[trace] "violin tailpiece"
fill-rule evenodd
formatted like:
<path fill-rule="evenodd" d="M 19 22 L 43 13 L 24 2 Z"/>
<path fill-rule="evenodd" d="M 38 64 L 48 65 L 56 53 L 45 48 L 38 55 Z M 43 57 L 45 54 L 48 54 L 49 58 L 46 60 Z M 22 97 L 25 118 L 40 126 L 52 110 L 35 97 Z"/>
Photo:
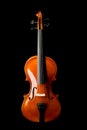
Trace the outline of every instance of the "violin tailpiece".
<path fill-rule="evenodd" d="M 37 103 L 37 106 L 40 114 L 39 121 L 40 122 L 44 122 L 44 115 L 46 108 L 47 104 L 43 103 Z"/>

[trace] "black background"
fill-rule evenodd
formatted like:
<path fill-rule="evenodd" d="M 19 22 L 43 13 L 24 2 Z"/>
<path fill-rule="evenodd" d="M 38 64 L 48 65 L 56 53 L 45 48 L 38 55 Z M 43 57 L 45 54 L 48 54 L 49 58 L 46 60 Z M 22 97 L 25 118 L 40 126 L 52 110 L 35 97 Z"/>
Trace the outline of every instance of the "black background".
<path fill-rule="evenodd" d="M 5 116 L 4 121 L 5 123 L 5 120 L 9 127 L 17 129 L 22 129 L 24 130 L 41 128 L 48 129 L 52 128 L 53 129 L 66 129 L 64 128 L 70 129 L 73 127 L 78 126 L 77 119 L 82 115 L 80 114 L 79 116 L 79 108 L 78 110 L 79 102 L 79 97 L 80 93 L 77 91 L 80 89 L 79 84 L 79 79 L 80 75 L 78 73 L 81 73 L 81 71 L 79 72 L 79 68 L 78 63 L 81 55 L 78 48 L 79 40 L 81 43 L 80 30 L 82 28 L 79 28 L 80 24 L 79 20 L 79 15 L 81 15 L 81 13 L 79 9 L 77 9 L 77 5 L 76 3 L 68 2 L 63 2 L 43 0 L 33 0 L 35 1 L 23 2 L 18 3 L 16 2 L 12 3 L 8 3 L 11 4 L 5 9 L 2 22 L 4 23 L 3 28 L 4 37 L 2 41 L 2 45 L 4 49 L 3 53 L 4 53 L 2 61 L 3 64 L 0 65 L 4 66 L 4 72 L 2 78 L 4 79 L 3 85 L 5 87 L 4 82 L 5 84 L 6 82 L 7 86 L 3 91 L 3 92 L 5 96 L 5 102 L 3 106 L 5 105 L 6 106 L 1 108 L 3 109 L 4 107 Z M 56 120 L 52 122 L 42 124 L 38 123 L 34 123 L 26 120 L 23 116 L 21 112 L 21 107 L 23 99 L 23 94 L 29 92 L 29 83 L 25 82 L 25 78 L 24 67 L 26 61 L 32 56 L 37 54 L 37 39 L 36 41 L 37 31 L 35 30 L 31 31 L 30 29 L 31 27 L 30 22 L 33 18 L 34 19 L 36 20 L 35 15 L 39 9 L 40 10 L 42 11 L 44 17 L 49 19 L 50 26 L 48 28 L 44 28 L 44 37 L 43 42 L 44 40 L 45 54 L 48 56 L 54 59 L 58 67 L 58 70 L 56 79 L 57 79 L 55 83 L 54 82 L 53 90 L 55 94 L 58 93 L 59 95 L 59 100 L 61 104 L 62 108 L 62 112 L 59 118 Z"/>

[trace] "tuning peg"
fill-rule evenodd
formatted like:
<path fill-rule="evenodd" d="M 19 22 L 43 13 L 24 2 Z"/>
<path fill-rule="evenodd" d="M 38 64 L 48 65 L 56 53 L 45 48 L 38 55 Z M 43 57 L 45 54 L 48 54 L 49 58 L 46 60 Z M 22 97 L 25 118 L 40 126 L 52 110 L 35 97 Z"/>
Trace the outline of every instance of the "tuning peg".
<path fill-rule="evenodd" d="M 34 30 L 34 27 L 31 27 L 30 29 L 31 31 Z"/>
<path fill-rule="evenodd" d="M 32 20 L 31 19 L 30 24 L 34 24 L 34 20 Z"/>
<path fill-rule="evenodd" d="M 46 20 L 46 22 L 50 20 L 49 18 L 45 18 L 44 21 L 45 22 Z"/>
<path fill-rule="evenodd" d="M 48 23 L 44 24 L 45 27 L 49 27 L 50 25 L 50 23 Z"/>
<path fill-rule="evenodd" d="M 32 25 L 36 23 L 38 23 L 33 20 L 31 20 L 30 23 Z"/>
<path fill-rule="evenodd" d="M 30 29 L 31 31 L 37 28 L 34 27 L 31 27 Z"/>
<path fill-rule="evenodd" d="M 37 29 L 36 27 L 31 27 L 30 29 L 31 31 Z"/>

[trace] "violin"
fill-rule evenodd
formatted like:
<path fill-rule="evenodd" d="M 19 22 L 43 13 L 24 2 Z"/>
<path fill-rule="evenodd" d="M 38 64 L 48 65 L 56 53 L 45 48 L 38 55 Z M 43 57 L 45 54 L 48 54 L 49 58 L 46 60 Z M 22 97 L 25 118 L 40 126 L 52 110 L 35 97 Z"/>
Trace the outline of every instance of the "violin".
<path fill-rule="evenodd" d="M 52 90 L 52 83 L 55 79 L 56 81 L 57 65 L 53 59 L 49 57 L 44 55 L 43 42 L 42 38 L 43 26 L 42 12 L 40 11 L 39 10 L 36 14 L 37 20 L 37 55 L 30 57 L 26 62 L 24 66 L 24 70 L 26 77 L 26 82 L 27 80 L 30 84 L 30 86 L 29 93 L 23 95 L 23 101 L 21 107 L 21 111 L 24 117 L 28 120 L 34 122 L 47 122 L 52 121 L 59 117 L 59 116 L 61 112 L 61 105 L 58 99 L 58 95 L 53 93 Z"/>

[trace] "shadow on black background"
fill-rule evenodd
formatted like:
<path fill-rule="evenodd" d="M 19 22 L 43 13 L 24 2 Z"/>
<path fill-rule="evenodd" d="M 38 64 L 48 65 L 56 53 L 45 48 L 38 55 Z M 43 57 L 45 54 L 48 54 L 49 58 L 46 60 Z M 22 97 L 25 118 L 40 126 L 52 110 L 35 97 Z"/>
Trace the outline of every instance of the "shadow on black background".
<path fill-rule="evenodd" d="M 75 11 L 75 7 L 74 5 L 74 10 L 71 3 L 63 2 L 57 2 L 45 0 L 39 0 L 37 1 L 31 1 L 27 4 L 26 2 L 18 4 L 11 6 L 13 12 L 11 14 L 11 9 L 10 12 L 11 26 L 11 30 L 8 35 L 10 34 L 11 35 L 7 38 L 11 40 L 9 40 L 8 45 L 10 44 L 10 54 L 8 54 L 9 60 L 10 58 L 10 63 L 7 62 L 8 70 L 7 70 L 10 75 L 9 82 L 11 81 L 10 85 L 9 83 L 10 88 L 9 92 L 7 94 L 9 93 L 10 100 L 9 100 L 8 104 L 11 104 L 7 107 L 8 113 L 7 111 L 8 116 L 6 117 L 6 121 L 10 119 L 8 125 L 14 124 L 13 128 L 26 130 L 31 129 L 35 129 L 39 128 L 50 129 L 50 128 L 54 129 L 59 128 L 57 129 L 62 129 L 74 127 L 77 123 L 76 120 L 78 116 L 78 109 L 75 107 L 78 105 L 76 99 L 75 100 L 77 90 L 78 88 L 77 81 L 75 84 L 76 78 L 77 72 L 75 72 L 77 65 L 75 64 L 77 61 L 76 49 L 77 45 L 77 39 L 75 39 L 77 35 L 78 24 L 77 23 L 77 16 Z M 30 28 L 31 28 L 30 21 L 35 18 L 35 14 L 36 14 L 38 10 L 41 10 L 44 15 L 44 17 L 48 17 L 50 20 L 50 26 L 44 30 L 44 37 L 43 41 L 45 49 L 45 54 L 50 57 L 54 59 L 58 67 L 57 78 L 56 76 L 56 81 L 53 85 L 53 90 L 55 94 L 59 93 L 59 100 L 61 104 L 62 108 L 62 110 L 61 114 L 59 118 L 52 122 L 46 123 L 40 124 L 42 123 L 36 123 L 28 121 L 23 117 L 21 111 L 21 107 L 23 99 L 24 94 L 29 92 L 29 83 L 26 83 L 25 80 L 24 66 L 26 61 L 32 56 L 36 55 L 37 53 L 37 37 L 36 30 L 31 31 Z"/>

